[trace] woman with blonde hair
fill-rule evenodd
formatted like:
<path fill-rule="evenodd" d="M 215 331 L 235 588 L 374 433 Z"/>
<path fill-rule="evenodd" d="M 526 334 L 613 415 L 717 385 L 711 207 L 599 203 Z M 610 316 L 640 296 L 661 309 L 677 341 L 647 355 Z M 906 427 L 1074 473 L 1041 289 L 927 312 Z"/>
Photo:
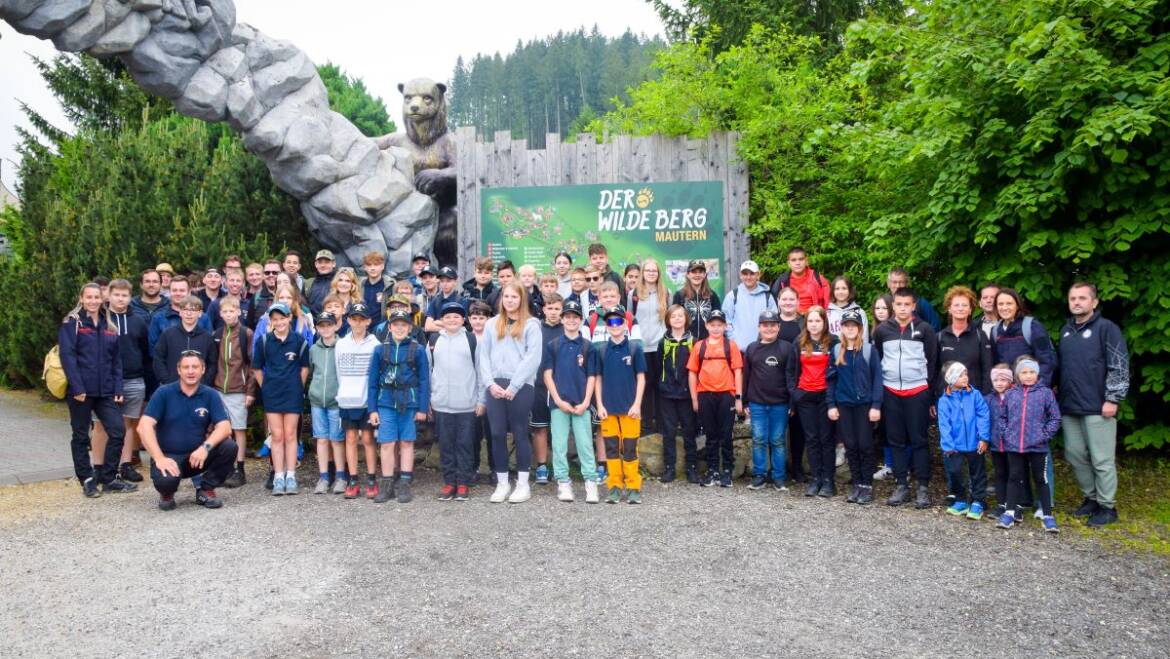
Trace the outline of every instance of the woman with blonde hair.
<path fill-rule="evenodd" d="M 345 306 L 346 311 L 353 303 L 364 301 L 363 296 L 357 275 L 353 269 L 348 267 L 342 267 L 337 271 L 332 280 L 330 287 L 330 295 L 337 295 Z"/>
<path fill-rule="evenodd" d="M 532 458 L 532 449 L 529 433 L 529 419 L 534 399 L 534 383 L 543 354 L 541 323 L 530 314 L 524 286 L 518 281 L 512 281 L 501 287 L 499 299 L 500 313 L 487 321 L 478 351 L 480 386 L 486 389 L 486 411 L 492 436 L 491 446 L 497 471 L 497 486 L 489 501 L 494 503 L 527 501 L 530 497 L 529 474 Z M 507 435 L 510 431 L 513 436 L 516 449 L 517 484 L 510 495 Z"/>
<path fill-rule="evenodd" d="M 662 276 L 661 266 L 655 258 L 647 258 L 641 262 L 639 279 L 629 298 L 629 308 L 641 330 L 644 354 L 647 362 L 646 386 L 642 404 L 642 423 L 644 431 L 655 432 L 659 426 L 658 381 L 662 379 L 663 358 L 658 346 L 667 332 L 666 315 L 671 300 Z"/>
<path fill-rule="evenodd" d="M 272 303 L 282 302 L 290 308 L 290 329 L 305 338 L 311 346 L 314 340 L 315 328 L 311 317 L 308 308 L 303 305 L 299 292 L 295 286 L 284 284 L 278 286 Z M 256 347 L 265 334 L 270 331 L 268 315 L 259 320 L 255 329 L 253 343 L 253 353 L 255 353 Z"/>

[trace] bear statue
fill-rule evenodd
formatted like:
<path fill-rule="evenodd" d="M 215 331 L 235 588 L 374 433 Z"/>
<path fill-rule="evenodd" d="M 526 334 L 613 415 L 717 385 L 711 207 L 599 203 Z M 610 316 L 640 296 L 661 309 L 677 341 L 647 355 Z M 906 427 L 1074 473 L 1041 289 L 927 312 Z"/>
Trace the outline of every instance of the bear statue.
<path fill-rule="evenodd" d="M 446 85 L 424 78 L 417 78 L 397 87 L 403 95 L 403 119 L 405 133 L 395 133 L 376 139 L 379 149 L 401 148 L 410 153 L 414 163 L 414 185 L 416 190 L 431 197 L 439 206 L 439 217 L 434 242 L 434 255 L 440 266 L 457 267 L 457 208 L 456 144 L 454 137 L 448 130 L 447 120 Z"/>

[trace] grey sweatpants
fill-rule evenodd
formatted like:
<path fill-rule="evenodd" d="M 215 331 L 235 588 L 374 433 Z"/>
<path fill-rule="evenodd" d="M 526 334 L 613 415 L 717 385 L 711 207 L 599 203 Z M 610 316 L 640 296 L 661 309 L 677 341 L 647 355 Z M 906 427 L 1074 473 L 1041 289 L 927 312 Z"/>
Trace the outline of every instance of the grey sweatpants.
<path fill-rule="evenodd" d="M 1105 507 L 1114 508 L 1116 503 L 1117 473 L 1115 458 L 1116 448 L 1117 420 L 1099 415 L 1085 416 L 1064 415 L 1062 421 L 1065 444 L 1065 456 L 1073 470 L 1079 486 L 1084 496 Z"/>

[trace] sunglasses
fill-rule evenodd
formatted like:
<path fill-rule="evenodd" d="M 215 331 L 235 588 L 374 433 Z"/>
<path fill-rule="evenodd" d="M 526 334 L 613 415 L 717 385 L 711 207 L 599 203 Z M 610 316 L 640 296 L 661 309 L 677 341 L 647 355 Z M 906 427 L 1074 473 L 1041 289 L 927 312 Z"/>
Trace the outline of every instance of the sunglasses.
<path fill-rule="evenodd" d="M 601 281 L 602 277 L 587 277 L 587 281 L 594 282 Z"/>
<path fill-rule="evenodd" d="M 618 317 L 614 317 L 606 320 L 606 324 L 611 327 L 615 327 L 623 325 L 625 323 L 625 319 Z"/>
<path fill-rule="evenodd" d="M 203 356 L 201 352 L 197 350 L 187 349 L 189 350 L 184 350 L 180 353 L 180 357 L 196 356 L 202 359 Z"/>
<path fill-rule="evenodd" d="M 278 270 L 276 271 L 265 271 L 262 273 L 266 276 L 274 276 L 278 275 L 280 271 Z"/>

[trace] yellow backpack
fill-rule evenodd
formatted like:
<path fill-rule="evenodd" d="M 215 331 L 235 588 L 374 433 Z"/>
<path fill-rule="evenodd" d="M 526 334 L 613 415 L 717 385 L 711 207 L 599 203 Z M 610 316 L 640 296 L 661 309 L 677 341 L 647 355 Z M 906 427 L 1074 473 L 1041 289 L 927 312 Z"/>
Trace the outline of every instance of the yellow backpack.
<path fill-rule="evenodd" d="M 63 400 L 66 396 L 68 384 L 68 380 L 60 358 L 59 345 L 54 345 L 52 349 L 45 355 L 43 377 L 47 389 L 55 398 Z"/>

